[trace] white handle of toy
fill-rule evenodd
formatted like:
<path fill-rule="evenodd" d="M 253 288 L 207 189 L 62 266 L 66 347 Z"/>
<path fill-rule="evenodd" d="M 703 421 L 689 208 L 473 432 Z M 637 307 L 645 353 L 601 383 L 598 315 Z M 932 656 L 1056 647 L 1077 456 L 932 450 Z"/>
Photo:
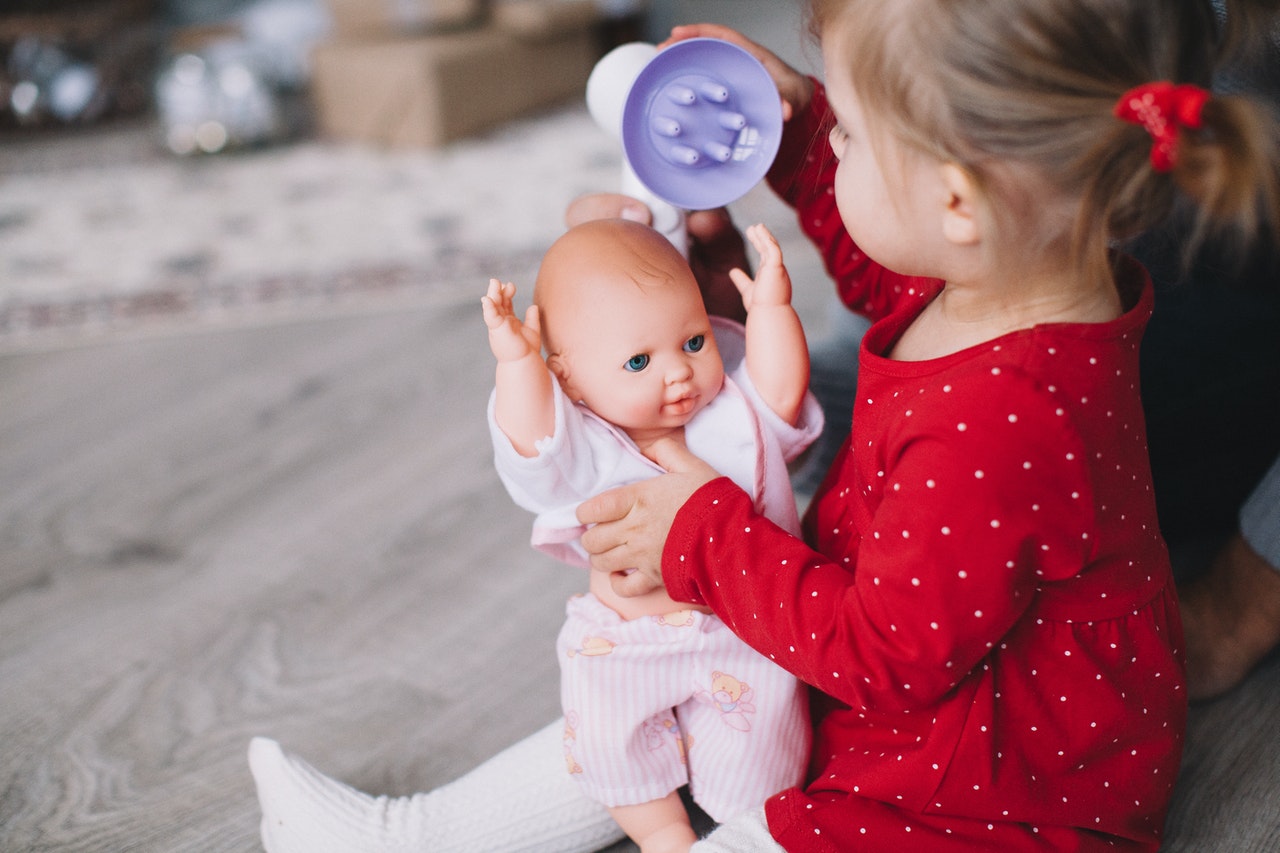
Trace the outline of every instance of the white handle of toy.
<path fill-rule="evenodd" d="M 588 109 L 597 125 L 620 141 L 623 111 L 632 86 L 640 73 L 659 51 L 654 45 L 634 42 L 615 48 L 598 61 L 588 79 L 586 89 L 586 98 Z M 627 161 L 624 153 L 620 192 L 643 201 L 651 211 L 653 218 L 653 227 L 665 236 L 684 256 L 688 256 L 688 239 L 685 224 L 686 212 L 658 198 L 642 184 Z"/>

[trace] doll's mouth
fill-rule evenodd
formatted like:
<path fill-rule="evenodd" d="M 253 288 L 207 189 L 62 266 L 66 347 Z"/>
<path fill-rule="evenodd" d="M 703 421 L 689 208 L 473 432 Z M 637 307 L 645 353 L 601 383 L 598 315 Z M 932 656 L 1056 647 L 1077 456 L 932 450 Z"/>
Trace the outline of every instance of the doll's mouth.
<path fill-rule="evenodd" d="M 680 416 L 686 415 L 692 412 L 696 405 L 698 399 L 696 395 L 690 395 L 674 401 L 663 404 L 662 409 L 664 414 Z"/>

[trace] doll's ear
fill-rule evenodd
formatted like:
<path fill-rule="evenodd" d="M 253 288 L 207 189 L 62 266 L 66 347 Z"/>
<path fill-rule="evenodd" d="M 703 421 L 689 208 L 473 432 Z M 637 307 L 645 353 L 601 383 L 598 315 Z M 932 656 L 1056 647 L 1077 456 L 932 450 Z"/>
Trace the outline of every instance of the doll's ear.
<path fill-rule="evenodd" d="M 572 385 L 566 360 L 559 354 L 550 354 L 546 360 L 547 367 L 556 378 L 565 394 L 573 401 L 578 399 Z"/>

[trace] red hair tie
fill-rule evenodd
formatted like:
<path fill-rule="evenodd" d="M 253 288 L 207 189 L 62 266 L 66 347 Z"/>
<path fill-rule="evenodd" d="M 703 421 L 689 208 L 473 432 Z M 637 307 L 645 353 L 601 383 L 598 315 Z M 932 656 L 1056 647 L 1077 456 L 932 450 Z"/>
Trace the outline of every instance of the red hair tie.
<path fill-rule="evenodd" d="M 1176 85 L 1166 80 L 1137 86 L 1121 96 L 1114 109 L 1114 114 L 1122 120 L 1140 125 L 1151 135 L 1153 142 L 1150 158 L 1153 168 L 1159 172 L 1170 172 L 1176 161 L 1176 147 L 1180 128 L 1199 129 L 1202 123 L 1202 110 L 1210 95 L 1208 91 L 1192 84 Z"/>

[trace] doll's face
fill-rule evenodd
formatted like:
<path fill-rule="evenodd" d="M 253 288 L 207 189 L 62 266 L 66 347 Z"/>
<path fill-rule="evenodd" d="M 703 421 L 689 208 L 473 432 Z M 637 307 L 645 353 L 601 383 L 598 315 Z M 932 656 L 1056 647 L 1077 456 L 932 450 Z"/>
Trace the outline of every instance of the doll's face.
<path fill-rule="evenodd" d="M 563 246 L 564 237 L 544 259 L 537 286 L 549 364 L 569 396 L 621 429 L 642 446 L 684 426 L 720 391 L 723 381 L 723 366 L 698 287 L 686 263 L 662 236 L 643 226 L 611 222 L 592 227 Z"/>

